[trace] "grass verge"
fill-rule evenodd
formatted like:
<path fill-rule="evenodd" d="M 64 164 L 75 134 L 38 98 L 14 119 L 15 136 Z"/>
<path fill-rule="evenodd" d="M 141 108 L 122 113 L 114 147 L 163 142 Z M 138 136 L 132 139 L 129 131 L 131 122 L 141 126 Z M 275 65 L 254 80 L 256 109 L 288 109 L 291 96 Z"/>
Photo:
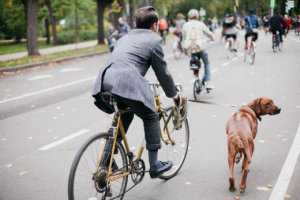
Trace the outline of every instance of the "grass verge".
<path fill-rule="evenodd" d="M 26 44 L 25 40 L 19 43 L 15 43 L 14 41 L 0 41 L 0 55 L 16 53 L 21 52 L 27 51 Z M 39 39 L 38 44 L 39 49 L 51 47 L 53 47 L 53 45 L 51 44 L 47 44 L 45 40 L 40 40 Z"/>
<path fill-rule="evenodd" d="M 105 45 L 97 45 L 97 46 L 85 48 L 74 50 L 70 50 L 51 54 L 38 56 L 30 57 L 24 57 L 19 59 L 7 61 L 0 62 L 0 68 L 3 68 L 8 67 L 6 68 L 22 65 L 34 64 L 44 62 L 58 61 L 57 60 L 66 58 L 79 56 L 86 55 L 94 53 L 102 53 L 107 51 L 107 46 Z"/>

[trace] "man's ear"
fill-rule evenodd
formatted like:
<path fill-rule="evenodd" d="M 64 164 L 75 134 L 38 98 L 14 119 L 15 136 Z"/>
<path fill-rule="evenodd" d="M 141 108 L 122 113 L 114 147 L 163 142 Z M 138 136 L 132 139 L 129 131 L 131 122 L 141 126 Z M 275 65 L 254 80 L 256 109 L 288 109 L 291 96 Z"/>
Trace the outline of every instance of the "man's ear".
<path fill-rule="evenodd" d="M 158 22 L 156 22 L 152 24 L 151 30 L 155 32 L 158 32 Z"/>

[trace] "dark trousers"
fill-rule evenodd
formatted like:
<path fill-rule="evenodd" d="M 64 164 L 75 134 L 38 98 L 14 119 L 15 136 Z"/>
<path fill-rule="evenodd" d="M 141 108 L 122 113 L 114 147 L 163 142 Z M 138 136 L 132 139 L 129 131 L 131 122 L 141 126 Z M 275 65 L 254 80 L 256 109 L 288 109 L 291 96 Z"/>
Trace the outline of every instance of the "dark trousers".
<path fill-rule="evenodd" d="M 191 56 L 190 65 L 192 65 L 192 63 L 196 61 L 200 62 L 197 64 L 200 69 L 201 64 L 200 61 L 201 58 L 204 64 L 204 72 L 203 81 L 205 82 L 210 81 L 211 78 L 210 65 L 207 52 L 204 50 L 201 51 L 196 53 L 192 53 Z"/>
<path fill-rule="evenodd" d="M 160 128 L 159 116 L 157 112 L 155 112 L 149 108 L 147 107 L 141 102 L 128 99 L 119 96 L 115 96 L 116 99 L 119 110 L 120 109 L 130 108 L 130 112 L 125 113 L 121 117 L 126 133 L 133 119 L 135 114 L 143 120 L 144 128 L 146 143 L 146 148 L 149 150 L 153 151 L 157 150 L 161 147 L 160 134 L 161 129 Z"/>

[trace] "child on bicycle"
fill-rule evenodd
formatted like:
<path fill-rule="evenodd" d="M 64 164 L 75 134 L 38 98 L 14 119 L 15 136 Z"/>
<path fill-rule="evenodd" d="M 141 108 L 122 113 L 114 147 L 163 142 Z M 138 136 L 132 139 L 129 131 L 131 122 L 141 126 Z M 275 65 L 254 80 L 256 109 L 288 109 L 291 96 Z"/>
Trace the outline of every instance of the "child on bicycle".
<path fill-rule="evenodd" d="M 161 44 L 162 39 L 158 36 L 158 15 L 155 9 L 150 6 L 140 8 L 136 11 L 135 18 L 136 28 L 132 30 L 118 41 L 105 67 L 101 69 L 94 86 L 93 95 L 97 107 L 105 111 L 106 104 L 100 96 L 105 92 L 109 92 L 114 95 L 116 101 L 120 109 L 130 107 L 131 111 L 121 116 L 126 132 L 135 114 L 143 120 L 146 143 L 146 147 L 148 151 L 150 167 L 150 174 L 151 178 L 156 178 L 173 167 L 170 161 L 163 162 L 158 160 L 158 151 L 161 147 L 160 134 L 160 126 L 159 117 L 154 104 L 154 96 L 151 90 L 148 82 L 144 77 L 151 65 L 158 80 L 168 97 L 173 98 L 176 105 L 179 106 L 186 102 L 186 99 L 181 97 L 177 92 L 173 79 L 167 68 Z"/>
<path fill-rule="evenodd" d="M 211 89 L 215 88 L 210 84 L 211 75 L 210 70 L 210 66 L 207 53 L 204 49 L 204 44 L 206 36 L 210 37 L 211 40 L 214 40 L 214 36 L 213 34 L 209 29 L 203 22 L 199 20 L 199 14 L 198 10 L 194 9 L 191 9 L 188 13 L 188 15 L 189 21 L 183 25 L 183 40 L 182 45 L 185 50 L 190 54 L 191 54 L 191 58 L 190 62 L 191 66 L 195 66 L 195 63 L 198 68 L 197 69 L 193 69 L 195 78 L 198 78 L 199 74 L 200 63 L 200 59 L 202 59 L 204 64 L 204 69 L 205 71 L 203 79 L 204 84 L 207 89 Z"/>

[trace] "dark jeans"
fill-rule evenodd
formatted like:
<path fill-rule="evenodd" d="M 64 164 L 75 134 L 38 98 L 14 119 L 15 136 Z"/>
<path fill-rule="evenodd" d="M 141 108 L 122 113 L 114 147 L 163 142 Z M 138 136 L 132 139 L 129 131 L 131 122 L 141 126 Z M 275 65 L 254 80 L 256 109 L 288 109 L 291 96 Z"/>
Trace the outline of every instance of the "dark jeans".
<path fill-rule="evenodd" d="M 283 42 L 283 38 L 284 30 L 273 30 L 269 30 L 272 32 L 273 36 L 277 34 L 275 33 L 278 31 L 279 33 L 279 37 L 281 44 Z"/>
<path fill-rule="evenodd" d="M 192 63 L 196 60 L 198 60 L 199 61 L 198 66 L 200 69 L 200 60 L 201 58 L 204 64 L 204 72 L 205 70 L 203 80 L 204 82 L 209 81 L 210 81 L 211 77 L 210 69 L 210 65 L 207 52 L 203 50 L 201 51 L 196 53 L 192 53 L 191 56 L 190 65 L 192 65 Z"/>
<path fill-rule="evenodd" d="M 161 147 L 160 134 L 161 129 L 160 128 L 159 116 L 157 112 L 155 112 L 149 108 L 147 107 L 141 102 L 128 99 L 118 96 L 115 97 L 119 109 L 124 109 L 129 107 L 131 111 L 126 113 L 121 116 L 126 133 L 133 119 L 135 114 L 143 120 L 146 143 L 146 148 L 149 150 L 153 151 L 157 150 Z"/>

